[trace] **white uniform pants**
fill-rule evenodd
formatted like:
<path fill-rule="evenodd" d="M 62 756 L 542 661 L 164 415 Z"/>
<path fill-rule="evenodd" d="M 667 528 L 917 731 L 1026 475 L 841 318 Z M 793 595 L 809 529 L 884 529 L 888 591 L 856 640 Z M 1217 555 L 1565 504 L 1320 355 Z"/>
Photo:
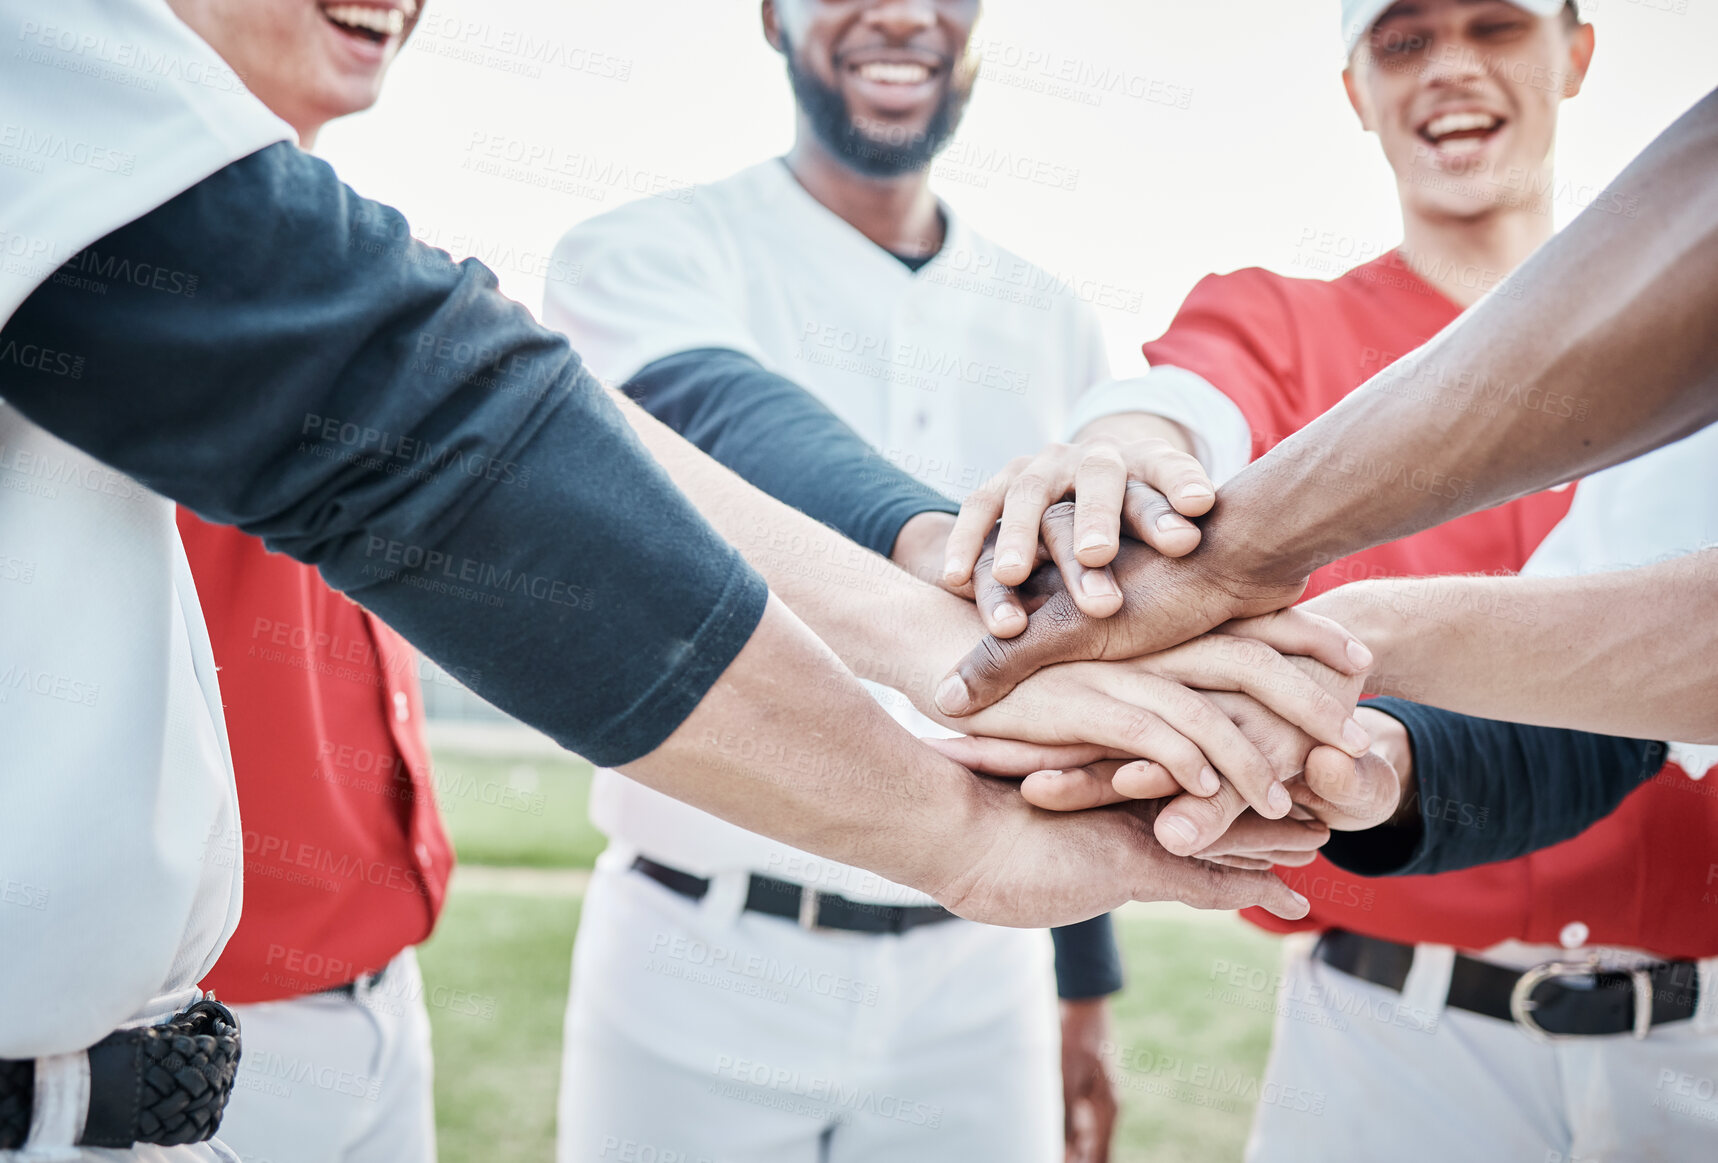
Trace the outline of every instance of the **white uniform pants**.
<path fill-rule="evenodd" d="M 316 994 L 281 1001 L 231 1007 L 241 1023 L 242 1055 L 233 1093 L 218 1136 L 244 1163 L 433 1163 L 436 1157 L 430 1032 L 422 982 L 413 950 L 407 949 L 355 996 Z"/>
<path fill-rule="evenodd" d="M 1311 940 L 1291 937 L 1287 945 L 1271 1054 L 1247 1156 L 1249 1163 L 1284 1163 L 1388 1159 L 1398 1163 L 1687 1163 L 1718 1159 L 1718 1030 L 1711 1018 L 1718 983 L 1703 965 L 1701 1014 L 1656 1028 L 1643 1041 L 1624 1035 L 1539 1043 L 1510 1023 L 1442 1005 L 1448 989 L 1448 959 L 1420 955 L 1402 993 L 1368 983 L 1310 958 Z"/>
<path fill-rule="evenodd" d="M 738 892 L 712 890 L 701 902 L 684 899 L 639 873 L 599 866 L 587 893 L 575 948 L 559 1105 L 559 1163 L 1021 1163 L 1049 1163 L 1062 1159 L 1058 1027 L 1050 943 L 1044 931 L 1002 929 L 951 919 L 896 936 L 803 930 L 789 920 L 738 911 Z"/>

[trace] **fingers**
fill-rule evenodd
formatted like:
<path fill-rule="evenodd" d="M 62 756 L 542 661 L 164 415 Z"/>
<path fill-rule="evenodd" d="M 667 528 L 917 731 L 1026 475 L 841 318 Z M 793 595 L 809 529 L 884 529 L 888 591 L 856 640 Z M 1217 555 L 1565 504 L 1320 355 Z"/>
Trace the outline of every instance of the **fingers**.
<path fill-rule="evenodd" d="M 987 541 L 971 573 L 974 603 L 988 632 L 998 638 L 1015 637 L 1026 629 L 1028 622 L 1027 613 L 1020 598 L 1012 588 L 1003 584 L 995 578 L 993 567 L 994 541 Z"/>
<path fill-rule="evenodd" d="M 1292 607 L 1266 614 L 1229 622 L 1217 628 L 1217 633 L 1249 637 L 1266 643 L 1282 654 L 1309 656 L 1342 673 L 1351 675 L 1363 673 L 1374 661 L 1371 651 L 1343 627 L 1331 619 L 1296 608 Z"/>
<path fill-rule="evenodd" d="M 1216 793 L 1219 774 L 1237 790 L 1246 803 L 1271 819 L 1285 815 L 1293 807 L 1270 760 L 1206 695 L 1172 680 L 1136 670 L 1112 672 L 1105 680 L 1105 689 L 1126 710 L 1109 713 L 1097 722 L 1089 711 L 1076 714 L 1082 720 L 1067 724 L 1077 737 L 1104 744 L 1131 755 L 1155 760 L 1169 767 L 1183 787 L 1204 796 Z M 1156 729 L 1159 721 L 1190 743 L 1211 764 L 1211 770 L 1187 772 L 1181 765 L 1191 757 Z M 1094 674 L 1105 668 L 1090 668 Z"/>
<path fill-rule="evenodd" d="M 973 771 L 996 776 L 1023 777 L 1050 769 L 1075 768 L 1111 757 L 1111 753 L 1104 748 L 1088 744 L 1046 745 L 985 736 L 960 736 L 949 739 L 923 738 L 924 743 L 947 758 Z"/>
<path fill-rule="evenodd" d="M 1217 864 L 1229 867 L 1252 870 L 1268 871 L 1273 865 L 1267 860 L 1250 857 L 1231 856 L 1200 857 Z"/>
<path fill-rule="evenodd" d="M 943 585 L 949 588 L 957 588 L 966 584 L 1002 512 L 1004 494 L 1014 471 L 1030 461 L 1023 457 L 1015 460 L 1002 472 L 968 495 L 946 540 Z"/>
<path fill-rule="evenodd" d="M 1103 618 L 1111 616 L 1122 607 L 1122 594 L 1108 568 L 1089 568 L 1081 562 L 1076 551 L 1076 505 L 1061 501 L 1044 512 L 1040 531 L 1044 546 L 1062 575 L 1068 592 L 1080 610 L 1090 617 Z"/>
<path fill-rule="evenodd" d="M 1308 822 L 1290 819 L 1266 820 L 1249 811 L 1242 814 L 1216 842 L 1194 854 L 1203 859 L 1224 856 L 1265 859 L 1297 866 L 1310 862 L 1329 838 L 1331 829 L 1319 822 Z"/>
<path fill-rule="evenodd" d="M 1285 851 L 1266 853 L 1260 856 L 1221 855 L 1217 856 L 1201 856 L 1198 858 L 1234 868 L 1265 870 L 1280 866 L 1291 867 L 1302 867 L 1313 862 L 1317 856 L 1317 851 L 1299 852 Z"/>
<path fill-rule="evenodd" d="M 1038 771 L 1028 775 L 1021 785 L 1021 792 L 1028 802 L 1046 810 L 1063 812 L 1080 811 L 1125 801 L 1127 797 L 1114 790 L 1112 774 L 1118 765 L 1114 762 L 1067 769 Z"/>
<path fill-rule="evenodd" d="M 1204 468 L 1194 456 L 1175 449 L 1162 440 L 1147 440 L 1134 447 L 1138 450 L 1129 460 L 1130 473 L 1136 479 L 1153 488 L 1173 505 L 1176 512 L 1189 517 L 1202 515 L 1210 511 L 1216 501 L 1216 492 Z"/>
<path fill-rule="evenodd" d="M 1128 535 L 1150 545 L 1169 558 L 1184 556 L 1199 544 L 1202 537 L 1198 527 L 1175 511 L 1166 497 L 1154 487 L 1137 481 L 1128 481 L 1122 509 L 1122 527 Z"/>
<path fill-rule="evenodd" d="M 1225 727 L 1243 749 L 1251 747 L 1227 719 L 1207 705 L 1207 714 L 1189 710 L 1178 715 L 1174 725 L 1154 710 L 1122 701 L 1102 698 L 1070 709 L 1068 727 L 1076 736 L 1130 755 L 1148 758 L 1167 770 L 1180 788 L 1203 797 L 1217 792 L 1222 783 L 1205 750 L 1182 728 L 1207 738 L 1221 738 Z M 1218 749 L 1220 753 L 1237 750 L 1233 740 L 1223 739 Z M 1195 692 L 1185 691 L 1188 706 L 1202 701 Z M 1267 767 L 1261 755 L 1258 766 Z"/>
<path fill-rule="evenodd" d="M 1204 689 L 1241 691 L 1319 741 L 1358 756 L 1371 744 L 1370 734 L 1353 717 L 1353 704 L 1337 698 L 1320 682 L 1261 640 L 1214 634 L 1167 653 L 1160 659 L 1163 671 L 1188 684 Z"/>
<path fill-rule="evenodd" d="M 1022 795 L 1035 806 L 1053 811 L 1079 811 L 1137 799 L 1155 799 L 1177 794 L 1182 790 L 1168 769 L 1149 761 L 1135 760 L 1126 762 L 1090 763 L 1076 767 L 1035 771 L 1027 776 L 1021 786 Z"/>
<path fill-rule="evenodd" d="M 1153 825 L 1156 836 L 1165 849 L 1177 855 L 1196 855 L 1204 859 L 1213 854 L 1259 856 L 1275 852 L 1312 850 L 1324 844 L 1330 830 L 1320 822 L 1286 818 L 1270 818 L 1249 811 L 1246 802 L 1226 780 L 1215 797 L 1177 796 L 1164 806 Z"/>
<path fill-rule="evenodd" d="M 1102 657 L 1105 643 L 1102 620 L 1086 619 L 1066 591 L 1055 595 L 1034 615 L 1025 632 L 1014 638 L 987 637 L 974 647 L 938 687 L 934 700 L 940 713 L 957 718 L 993 705 L 1043 666 L 1070 659 Z"/>
<path fill-rule="evenodd" d="M 1357 760 L 1331 748 L 1319 747 L 1308 755 L 1302 790 L 1297 793 L 1298 799 L 1332 827 L 1341 830 L 1359 830 L 1376 826 L 1390 819 L 1400 806 L 1401 784 L 1396 770 L 1378 754 L 1368 752 Z"/>
<path fill-rule="evenodd" d="M 1280 780 L 1287 780 L 1303 771 L 1306 754 L 1318 743 L 1308 735 L 1247 695 L 1236 692 L 1208 692 L 1207 696 L 1219 710 L 1230 718 L 1243 733 L 1265 756 Z"/>
<path fill-rule="evenodd" d="M 1075 471 L 1074 482 L 1075 507 L 1074 538 L 1079 562 L 1089 568 L 1100 568 L 1108 564 L 1119 551 L 1123 498 L 1128 486 L 1128 469 L 1119 450 L 1109 444 L 1088 448 Z"/>
<path fill-rule="evenodd" d="M 1166 850 L 1178 856 L 1190 856 L 1208 848 L 1217 842 L 1249 805 L 1231 783 L 1225 781 L 1213 797 L 1181 795 L 1174 798 L 1160 810 L 1154 823 L 1154 834 Z"/>
<path fill-rule="evenodd" d="M 1156 799 L 1177 794 L 1181 790 L 1172 774 L 1160 764 L 1145 760 L 1135 760 L 1120 767 L 1111 778 L 1112 785 L 1117 794 L 1126 799 Z"/>
<path fill-rule="evenodd" d="M 1290 889 L 1283 881 L 1268 871 L 1232 868 L 1206 861 L 1189 859 L 1179 862 L 1180 873 L 1172 881 L 1173 896 L 1152 895 L 1161 891 L 1154 888 L 1133 899 L 1177 899 L 1195 908 L 1228 910 L 1259 906 L 1284 919 L 1295 920 L 1306 916 L 1310 906 L 1306 898 Z"/>
<path fill-rule="evenodd" d="M 993 568 L 998 580 L 1008 585 L 1019 585 L 1029 577 L 1036 556 L 1041 524 L 1046 510 L 1061 500 L 1069 483 L 1056 466 L 1040 458 L 1029 466 L 1010 483 L 1006 491 L 997 540 Z"/>

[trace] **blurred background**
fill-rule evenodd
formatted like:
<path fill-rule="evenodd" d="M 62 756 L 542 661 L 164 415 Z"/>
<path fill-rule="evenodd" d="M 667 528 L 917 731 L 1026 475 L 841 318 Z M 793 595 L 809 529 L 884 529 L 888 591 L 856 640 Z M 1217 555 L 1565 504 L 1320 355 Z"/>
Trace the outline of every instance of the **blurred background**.
<path fill-rule="evenodd" d="M 1343 99 L 1336 0 L 1060 0 L 989 0 L 975 42 L 983 66 L 963 130 L 934 170 L 940 195 L 979 229 L 1063 279 L 1099 310 L 1117 374 L 1139 372 L 1138 344 L 1162 331 L 1183 295 L 1202 274 L 1258 264 L 1293 276 L 1328 277 L 1390 249 L 1400 229 L 1388 172 Z M 639 196 L 711 181 L 787 148 L 793 107 L 781 65 L 760 37 L 756 0 L 660 0 L 643 6 L 577 0 L 431 0 L 375 111 L 328 127 L 318 149 L 359 192 L 401 208 L 419 239 L 494 268 L 506 293 L 538 310 L 555 240 L 572 224 Z M 435 1035 L 442 1158 L 452 1163 L 551 1159 L 561 1020 L 585 874 L 604 841 L 585 818 L 590 768 L 481 704 L 445 676 L 425 671 L 440 798 L 462 862 L 445 916 L 421 954 Z M 1276 942 L 1230 915 L 1136 905 L 1118 917 L 1129 976 L 1109 1057 L 1123 1107 L 1117 1160 L 1238 1160 L 1268 1047 Z M 1598 27 L 1598 52 L 1584 95 L 1564 108 L 1555 203 L 1559 225 L 1576 215 L 1646 142 L 1717 81 L 1718 0 L 1586 0 L 1581 13 Z"/>

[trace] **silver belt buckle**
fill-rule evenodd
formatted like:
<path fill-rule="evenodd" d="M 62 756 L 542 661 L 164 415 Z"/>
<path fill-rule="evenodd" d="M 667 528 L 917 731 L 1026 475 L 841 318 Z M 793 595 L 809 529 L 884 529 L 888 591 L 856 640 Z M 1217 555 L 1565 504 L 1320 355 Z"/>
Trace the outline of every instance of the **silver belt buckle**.
<path fill-rule="evenodd" d="M 808 886 L 802 886 L 799 904 L 798 919 L 799 927 L 809 932 L 818 929 L 817 921 L 819 909 L 819 892 Z"/>
<path fill-rule="evenodd" d="M 1531 1013 L 1537 1006 L 1531 995 L 1538 985 L 1553 978 L 1567 976 L 1594 976 L 1601 971 L 1596 962 L 1573 962 L 1553 961 L 1534 966 L 1522 973 L 1512 988 L 1509 1007 L 1512 1017 L 1528 1036 L 1538 1042 L 1549 1042 L 1578 1038 L 1582 1035 L 1559 1035 L 1546 1030 L 1534 1020 Z M 1638 968 L 1629 971 L 1634 997 L 1634 1013 L 1632 1035 L 1636 1040 L 1643 1040 L 1650 1034 L 1654 993 L 1650 971 Z"/>

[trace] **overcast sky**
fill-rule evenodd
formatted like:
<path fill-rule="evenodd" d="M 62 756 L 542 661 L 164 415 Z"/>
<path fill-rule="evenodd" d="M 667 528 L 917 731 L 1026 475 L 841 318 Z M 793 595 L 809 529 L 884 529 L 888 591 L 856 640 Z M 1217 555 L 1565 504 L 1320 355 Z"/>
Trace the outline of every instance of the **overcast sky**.
<path fill-rule="evenodd" d="M 981 231 L 1083 288 L 1098 304 L 1118 373 L 1139 370 L 1138 343 L 1159 333 L 1192 283 L 1207 272 L 1257 264 L 1290 274 L 1327 276 L 1396 242 L 1400 224 L 1389 174 L 1372 138 L 1358 129 L 1341 90 L 1337 0 L 990 0 L 976 35 L 985 64 L 963 128 L 936 171 L 938 193 Z M 568 226 L 648 191 L 712 181 L 785 149 L 791 138 L 791 100 L 780 62 L 761 38 L 756 0 L 431 0 L 376 109 L 328 128 L 318 149 L 360 193 L 397 205 L 425 241 L 490 262 L 508 294 L 540 310 L 546 255 Z M 1598 28 L 1598 49 L 1585 93 L 1565 105 L 1558 161 L 1558 224 L 1566 223 L 1653 136 L 1717 82 L 1718 0 L 1589 0 L 1581 6 Z"/>

